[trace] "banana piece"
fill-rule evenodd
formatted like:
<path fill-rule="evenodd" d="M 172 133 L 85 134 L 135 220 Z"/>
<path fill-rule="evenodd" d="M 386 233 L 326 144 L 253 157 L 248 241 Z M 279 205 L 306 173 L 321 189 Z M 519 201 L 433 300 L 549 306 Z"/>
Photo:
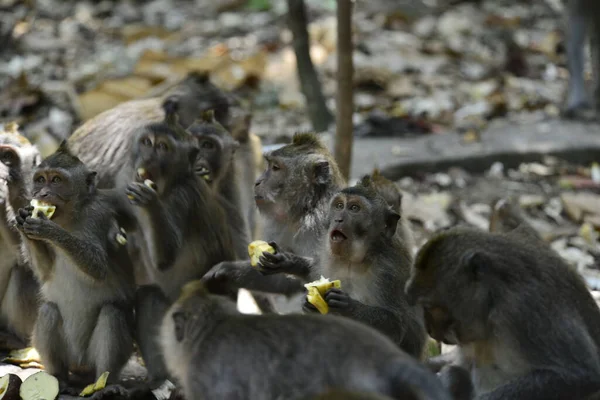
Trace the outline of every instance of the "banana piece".
<path fill-rule="evenodd" d="M 120 232 L 116 234 L 116 240 L 120 245 L 124 245 L 127 243 L 126 232 L 123 228 L 120 228 Z"/>
<path fill-rule="evenodd" d="M 56 209 L 56 206 L 50 204 L 36 199 L 32 199 L 30 203 L 34 208 L 32 212 L 32 218 L 38 218 L 38 212 L 42 212 L 48 219 L 51 219 Z"/>
<path fill-rule="evenodd" d="M 328 304 L 325 302 L 324 297 L 327 291 L 331 288 L 341 288 L 341 281 L 339 280 L 330 281 L 330 280 L 321 276 L 320 279 L 306 284 L 303 286 L 308 290 L 307 297 L 308 302 L 315 306 L 321 314 L 327 314 L 329 310 Z"/>
<path fill-rule="evenodd" d="M 155 183 L 149 179 L 146 179 L 143 184 L 150 188 L 154 190 L 157 190 L 157 187 Z"/>
<path fill-rule="evenodd" d="M 79 396 L 83 397 L 84 396 L 88 396 L 105 388 L 109 374 L 111 374 L 107 371 L 100 376 L 96 382 L 89 385 L 85 387 Z"/>
<path fill-rule="evenodd" d="M 259 259 L 263 252 L 268 252 L 275 255 L 275 249 L 266 242 L 261 240 L 251 242 L 248 246 L 248 252 L 250 257 L 251 263 L 253 267 L 257 265 L 259 261 Z"/>

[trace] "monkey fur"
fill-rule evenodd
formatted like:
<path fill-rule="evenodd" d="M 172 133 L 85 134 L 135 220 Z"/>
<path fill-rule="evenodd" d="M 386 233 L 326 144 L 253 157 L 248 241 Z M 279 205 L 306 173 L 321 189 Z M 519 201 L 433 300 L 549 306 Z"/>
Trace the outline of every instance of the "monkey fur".
<path fill-rule="evenodd" d="M 141 238 L 139 242 L 140 257 L 150 284 L 139 288 L 136 297 L 136 339 L 152 380 L 159 380 L 166 377 L 166 372 L 156 340 L 160 321 L 168 306 L 178 298 L 181 287 L 190 280 L 199 279 L 216 263 L 227 260 L 236 260 L 231 232 L 227 223 L 224 210 L 208 185 L 194 170 L 197 163 L 198 149 L 193 137 L 178 124 L 175 114 L 167 114 L 164 121 L 147 125 L 138 132 L 132 151 L 130 164 L 122 173 L 133 175 L 121 177 L 129 181 L 124 190 L 132 204 L 138 227 L 134 237 Z M 145 180 L 151 180 L 155 187 L 151 188 L 145 184 Z M 144 171 L 142 175 L 138 174 L 141 167 Z"/>
<path fill-rule="evenodd" d="M 400 350 L 388 339 L 374 330 L 349 319 L 331 316 L 275 315 L 244 315 L 238 313 L 234 303 L 223 297 L 209 294 L 201 282 L 195 281 L 185 286 L 180 297 L 164 318 L 161 330 L 161 342 L 169 369 L 183 386 L 186 398 L 268 399 L 302 399 L 319 394 L 330 388 L 381 393 L 396 399 L 417 399 L 416 394 L 422 394 L 429 399 L 449 399 L 448 394 L 436 378 L 414 359 Z"/>
<path fill-rule="evenodd" d="M 409 306 L 403 294 L 404 286 L 409 278 L 412 261 L 411 253 L 397 233 L 397 226 L 401 217 L 376 190 L 370 176 L 366 176 L 356 186 L 344 189 L 332 197 L 328 218 L 327 230 L 322 239 L 322 251 L 317 263 L 306 263 L 306 271 L 299 272 L 300 265 L 295 265 L 293 271 L 283 271 L 303 276 L 308 281 L 317 280 L 321 276 L 342 281 L 342 289 L 332 288 L 323 297 L 329 308 L 329 313 L 351 318 L 377 329 L 388 336 L 402 349 L 416 358 L 420 358 L 423 354 L 426 335 L 421 307 Z M 261 258 L 263 265 L 277 269 L 279 264 L 270 262 L 275 257 L 266 252 Z M 306 299 L 303 306 L 305 312 L 319 312 Z"/>
<path fill-rule="evenodd" d="M 211 83 L 207 73 L 192 72 L 182 82 L 163 96 L 145 99 L 140 99 L 128 101 L 102 113 L 87 121 L 74 132 L 68 140 L 72 152 L 82 160 L 89 168 L 98 171 L 98 188 L 111 188 L 115 186 L 117 177 L 122 168 L 126 166 L 132 149 L 135 134 L 148 123 L 154 123 L 162 121 L 165 117 L 165 111 L 163 105 L 168 99 L 177 99 L 179 123 L 186 127 L 192 124 L 203 110 L 213 109 L 217 120 L 226 126 L 229 122 L 229 100 L 223 92 Z"/>
<path fill-rule="evenodd" d="M 518 204 L 511 198 L 502 198 L 495 201 L 492 206 L 492 213 L 490 217 L 489 232 L 505 233 L 512 232 L 522 234 L 525 238 L 529 238 L 533 240 L 542 240 L 537 232 L 529 223 L 525 218 Z"/>
<path fill-rule="evenodd" d="M 326 230 L 326 222 L 330 198 L 346 184 L 333 157 L 323 143 L 312 133 L 296 133 L 291 143 L 265 155 L 266 167 L 264 173 L 256 180 L 254 191 L 256 204 L 263 221 L 264 231 L 263 236 L 266 240 L 275 242 L 279 251 L 277 257 L 279 264 L 290 267 L 296 264 L 302 265 L 313 260 L 318 254 L 323 235 Z M 302 280 L 285 274 L 264 275 L 265 271 L 260 265 L 256 268 L 251 268 L 249 260 L 233 263 L 227 262 L 218 264 L 209 271 L 203 279 L 210 288 L 215 283 L 265 292 L 285 294 L 289 296 L 303 292 Z"/>
<path fill-rule="evenodd" d="M 33 175 L 33 169 L 42 160 L 39 151 L 27 139 L 18 132 L 18 127 L 14 122 L 6 125 L 5 130 L 0 133 L 0 289 L 0 323 L 7 331 L 6 343 L 3 337 L 0 341 L 0 347 L 8 349 L 28 346 L 36 319 L 39 305 L 38 296 L 39 286 L 30 267 L 21 255 L 21 242 L 18 231 L 14 228 L 16 211 L 26 205 L 29 200 L 30 183 Z"/>
<path fill-rule="evenodd" d="M 593 106 L 597 113 L 600 108 L 600 3 L 595 0 L 567 0 L 566 12 L 567 16 L 565 33 L 566 39 L 567 64 L 570 76 L 564 113 L 566 117 L 571 118 L 584 117 Z M 590 101 L 584 77 L 585 57 L 585 45 L 587 37 L 591 37 L 592 62 L 593 76 L 595 81 L 593 88 L 593 101 Z"/>
<path fill-rule="evenodd" d="M 434 235 L 419 251 L 405 290 L 411 304 L 423 304 L 427 330 L 434 339 L 459 346 L 453 363 L 470 371 L 477 399 L 486 400 L 514 399 L 525 400 L 580 399 L 600 389 L 600 361 L 598 353 L 598 344 L 600 340 L 600 311 L 579 274 L 565 263 L 560 256 L 534 240 L 523 240 L 522 236 L 509 233 L 490 233 L 468 228 L 453 228 Z"/>
<path fill-rule="evenodd" d="M 31 215 L 33 207 L 20 208 L 16 221 L 25 246 L 27 257 L 41 285 L 42 303 L 33 332 L 33 345 L 38 351 L 47 372 L 66 382 L 69 372 L 91 374 L 97 379 L 105 370 L 112 372 L 108 380 L 115 381 L 133 350 L 133 306 L 134 286 L 132 268 L 125 249 L 118 247 L 111 236 L 118 231 L 118 215 L 108 194 L 97 190 L 95 184 L 95 174 L 70 152 L 64 140 L 57 151 L 41 162 L 34 171 L 32 197 L 56 205 L 56 211 L 50 221 L 40 212 L 36 219 Z"/>

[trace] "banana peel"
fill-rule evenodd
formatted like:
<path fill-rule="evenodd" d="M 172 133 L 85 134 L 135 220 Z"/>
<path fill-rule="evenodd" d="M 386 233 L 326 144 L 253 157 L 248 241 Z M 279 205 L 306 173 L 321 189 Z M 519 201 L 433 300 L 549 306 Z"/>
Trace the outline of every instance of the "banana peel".
<path fill-rule="evenodd" d="M 264 252 L 268 252 L 272 254 L 276 253 L 275 249 L 266 242 L 261 240 L 251 242 L 248 246 L 248 251 L 250 258 L 251 264 L 254 268 L 258 263 L 259 259 Z"/>
<path fill-rule="evenodd" d="M 38 218 L 38 211 L 45 215 L 49 219 L 51 219 L 56 209 L 56 206 L 37 199 L 31 199 L 30 205 L 34 208 L 32 212 L 32 218 Z"/>
<path fill-rule="evenodd" d="M 101 375 L 96 382 L 89 385 L 85 387 L 79 395 L 80 397 L 89 396 L 105 388 L 106 386 L 107 380 L 110 373 L 110 372 L 107 371 L 102 374 Z"/>
<path fill-rule="evenodd" d="M 324 297 L 327 291 L 332 288 L 341 288 L 341 281 L 339 280 L 330 281 L 330 280 L 322 276 L 319 280 L 314 281 L 304 285 L 308 291 L 307 296 L 307 301 L 317 308 L 318 311 L 322 314 L 327 314 L 329 310 L 328 305 L 324 299 Z"/>

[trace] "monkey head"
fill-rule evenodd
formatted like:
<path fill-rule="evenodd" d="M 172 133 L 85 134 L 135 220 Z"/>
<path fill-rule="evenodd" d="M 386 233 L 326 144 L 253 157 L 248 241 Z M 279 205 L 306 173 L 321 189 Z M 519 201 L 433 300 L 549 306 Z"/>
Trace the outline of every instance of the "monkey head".
<path fill-rule="evenodd" d="M 206 72 L 191 72 L 186 77 L 178 86 L 176 91 L 165 100 L 165 103 L 176 101 L 178 104 L 177 114 L 181 125 L 185 128 L 189 127 L 202 113 L 208 110 L 214 110 L 215 118 L 223 125 L 228 126 L 229 120 L 229 99 L 225 93 L 218 88 L 210 81 L 210 75 Z"/>
<path fill-rule="evenodd" d="M 133 148 L 131 162 L 133 169 L 133 180 L 141 182 L 150 180 L 156 185 L 156 189 L 159 195 L 185 174 L 190 174 L 196 161 L 198 150 L 192 139 L 191 135 L 182 128 L 174 114 L 167 113 L 165 120 L 160 122 L 148 124 L 137 133 Z"/>
<path fill-rule="evenodd" d="M 453 228 L 441 232 L 435 235 L 422 247 L 418 253 L 405 289 L 409 304 L 419 304 L 424 307 L 426 327 L 430 336 L 439 341 L 450 344 L 466 344 L 488 337 L 489 325 L 489 316 L 497 296 L 493 289 L 501 284 L 497 280 L 502 278 L 504 265 L 494 260 L 509 248 L 504 249 L 490 248 L 487 233 L 467 228 Z"/>
<path fill-rule="evenodd" d="M 73 215 L 77 215 L 74 211 L 90 197 L 96 190 L 95 178 L 97 173 L 89 170 L 79 158 L 73 155 L 68 147 L 65 139 L 56 151 L 41 162 L 34 171 L 32 198 L 57 206 L 53 219 L 68 218 Z"/>
<path fill-rule="evenodd" d="M 6 124 L 4 131 L 0 131 L 0 178 L 1 184 L 10 183 L 21 181 L 30 181 L 34 167 L 40 163 L 41 159 L 40 153 L 35 146 L 30 143 L 27 139 L 18 132 L 18 126 L 15 122 Z"/>
<path fill-rule="evenodd" d="M 329 199 L 332 193 L 342 186 L 344 181 L 333 158 L 325 146 L 320 141 L 315 134 L 302 133 L 294 135 L 292 143 L 269 153 L 265 155 L 266 169 L 255 183 L 255 198 L 256 204 L 261 214 L 279 219 L 298 218 L 306 213 L 306 210 L 314 209 L 320 201 Z"/>
<path fill-rule="evenodd" d="M 376 192 L 371 182 L 371 178 L 367 176 L 355 186 L 344 189 L 334 196 L 330 202 L 328 236 L 326 244 L 329 253 L 335 257 L 347 259 L 356 263 L 361 263 L 367 257 L 370 252 L 377 252 L 377 247 L 385 244 L 394 236 L 400 216 L 388 206 L 384 199 Z"/>
<path fill-rule="evenodd" d="M 198 158 L 198 162 L 195 167 L 195 172 L 204 179 L 209 182 L 219 181 L 223 176 L 233 161 L 234 155 L 239 146 L 239 142 L 234 139 L 230 134 L 219 122 L 214 119 L 214 111 L 210 110 L 202 113 L 201 119 L 195 121 L 191 126 L 187 128 L 196 141 L 199 149 Z"/>
<path fill-rule="evenodd" d="M 174 372 L 176 376 L 185 376 L 185 372 L 180 369 L 189 364 L 187 360 L 191 346 L 199 339 L 202 334 L 210 329 L 209 324 L 217 323 L 228 314 L 238 314 L 236 304 L 228 299 L 210 294 L 201 280 L 193 280 L 182 287 L 180 296 L 164 316 L 160 332 L 160 339 L 164 352 L 167 365 L 170 370 Z"/>

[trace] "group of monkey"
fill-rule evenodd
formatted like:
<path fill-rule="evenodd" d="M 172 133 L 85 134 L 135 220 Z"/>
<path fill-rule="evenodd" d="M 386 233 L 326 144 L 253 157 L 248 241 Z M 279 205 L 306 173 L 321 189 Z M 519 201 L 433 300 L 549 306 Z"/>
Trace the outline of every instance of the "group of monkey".
<path fill-rule="evenodd" d="M 95 395 L 127 398 L 129 392 L 118 383 L 119 373 L 137 346 L 153 383 L 171 379 L 178 383 L 187 399 L 566 399 L 591 399 L 600 389 L 600 311 L 578 273 L 565 263 L 519 216 L 510 202 L 498 205 L 489 233 L 461 226 L 437 233 L 413 256 L 413 241 L 408 222 L 402 217 L 399 187 L 376 172 L 348 188 L 328 148 L 312 133 L 296 133 L 291 143 L 264 155 L 265 171 L 254 181 L 256 159 L 248 132 L 249 116 L 234 116 L 231 98 L 212 85 L 207 74 L 192 73 L 166 95 L 127 102 L 85 123 L 52 154 L 42 160 L 37 150 L 11 126 L 0 135 L 0 308 L 5 346 L 35 346 L 47 371 L 59 379 L 65 391 L 76 379 L 92 379 L 109 370 L 110 386 Z M 341 280 L 341 288 L 331 288 L 324 297 L 330 312 L 323 316 L 306 298 L 304 284 L 322 277 Z M 241 287 L 253 293 L 263 315 L 239 314 L 234 301 Z M 247 247 L 252 238 L 267 238 L 277 252 L 263 254 L 255 267 L 250 264 Z M 427 334 L 437 341 L 458 346 L 452 351 L 426 360 Z M 272 302 L 274 294 L 298 300 L 296 313 L 279 313 Z M 32 215 L 31 198 L 57 206 L 53 216 Z"/>

